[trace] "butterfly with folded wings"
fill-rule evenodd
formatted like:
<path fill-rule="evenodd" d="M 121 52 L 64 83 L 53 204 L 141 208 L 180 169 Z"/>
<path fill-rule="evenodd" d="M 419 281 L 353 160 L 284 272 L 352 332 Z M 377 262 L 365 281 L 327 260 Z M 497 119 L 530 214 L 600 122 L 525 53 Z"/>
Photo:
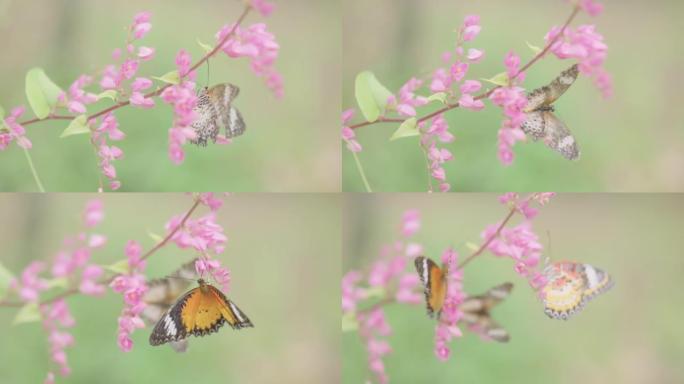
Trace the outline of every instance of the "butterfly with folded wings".
<path fill-rule="evenodd" d="M 553 114 L 554 110 L 552 105 L 574 82 L 578 75 L 578 66 L 576 64 L 563 72 L 549 84 L 533 91 L 528 96 L 528 102 L 523 111 L 526 115 L 526 119 L 521 126 L 524 133 L 535 141 L 540 140 L 548 147 L 558 152 L 566 159 L 575 160 L 579 158 L 579 148 L 573 135 L 564 123 Z"/>
<path fill-rule="evenodd" d="M 199 91 L 196 106 L 193 111 L 197 114 L 197 118 L 192 125 L 197 137 L 191 142 L 200 146 L 206 146 L 209 139 L 215 143 L 219 134 L 220 127 L 225 128 L 225 137 L 230 138 L 238 136 L 244 133 L 246 126 L 241 114 L 232 104 L 234 100 L 239 94 L 239 87 L 228 83 L 224 83 L 210 87 L 205 87 Z"/>

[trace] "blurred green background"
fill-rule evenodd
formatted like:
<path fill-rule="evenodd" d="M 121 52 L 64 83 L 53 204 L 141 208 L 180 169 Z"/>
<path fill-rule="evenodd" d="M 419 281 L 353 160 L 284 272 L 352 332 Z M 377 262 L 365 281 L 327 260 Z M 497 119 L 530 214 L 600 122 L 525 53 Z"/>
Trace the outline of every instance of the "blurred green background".
<path fill-rule="evenodd" d="M 579 162 L 569 162 L 540 143 L 518 143 L 514 148 L 516 159 L 510 167 L 503 167 L 497 157 L 497 134 L 502 118 L 501 109 L 485 101 L 486 109 L 478 113 L 457 109 L 445 114 L 456 141 L 445 146 L 454 154 L 454 160 L 446 163 L 445 168 L 453 191 L 545 190 L 568 191 L 679 191 L 684 188 L 684 119 L 677 115 L 682 99 L 680 88 L 684 84 L 682 52 L 681 25 L 684 2 L 659 0 L 654 2 L 627 1 L 623 2 L 603 1 L 606 10 L 595 19 L 582 12 L 572 25 L 595 24 L 609 47 L 605 66 L 614 80 L 614 97 L 605 101 L 588 78 L 582 77 L 556 102 L 557 114 L 575 135 L 582 153 Z M 465 46 L 485 50 L 485 57 L 479 64 L 471 66 L 467 79 L 488 78 L 503 71 L 503 58 L 510 49 L 519 54 L 523 64 L 533 56 L 525 41 L 543 48 L 543 38 L 553 25 L 561 25 L 572 11 L 565 1 L 507 0 L 468 1 L 434 0 L 427 3 L 418 0 L 380 1 L 348 0 L 343 5 L 343 109 L 355 107 L 354 78 L 360 71 L 370 70 L 394 93 L 412 76 L 427 78 L 441 63 L 441 53 L 455 47 L 456 31 L 467 14 L 481 15 L 481 34 Z M 387 141 L 398 125 L 384 123 L 358 129 L 356 134 L 364 149 L 359 155 L 374 191 L 427 191 L 425 162 L 416 137 L 391 142 Z M 550 56 L 528 69 L 524 87 L 533 89 L 546 84 L 571 64 Z M 343 149 L 343 190 L 365 191 L 351 154 Z M 357 110 L 355 123 L 364 119 Z"/>
<path fill-rule="evenodd" d="M 73 330 L 76 345 L 66 350 L 73 374 L 65 379 L 58 378 L 57 383 L 314 383 L 333 382 L 340 376 L 339 339 L 340 214 L 339 198 L 331 195 L 248 194 L 229 197 L 216 217 L 229 238 L 225 253 L 218 257 L 231 272 L 231 291 L 227 294 L 250 318 L 256 327 L 235 331 L 225 325 L 218 333 L 199 338 L 191 337 L 189 349 L 185 354 L 176 354 L 169 346 L 151 347 L 148 343 L 150 328 L 139 330 L 133 334 L 134 348 L 130 353 L 121 352 L 116 344 L 117 319 L 122 307 L 122 297 L 109 291 L 102 299 L 77 295 L 67 299 L 77 323 Z M 0 239 L 3 249 L 0 261 L 14 272 L 20 271 L 32 260 L 50 260 L 60 248 L 64 236 L 80 232 L 80 214 L 84 203 L 95 196 L 83 194 L 19 195 L 0 194 L 1 228 Z M 146 250 L 154 244 L 147 232 L 164 234 L 163 225 L 173 215 L 184 213 L 191 205 L 190 196 L 165 194 L 110 194 L 102 197 L 107 217 L 96 231 L 109 237 L 106 247 L 93 253 L 92 261 L 107 264 L 122 259 L 124 245 L 130 238 L 140 241 Z M 17 309 L 0 307 L 0 326 L 4 329 L 0 344 L 0 383 L 42 383 L 46 374 L 48 355 L 45 333 L 39 323 L 11 326 Z M 195 253 L 170 245 L 148 259 L 147 273 L 148 277 L 163 277 L 193 257 Z M 207 208 L 201 207 L 197 213 L 204 214 Z"/>
<path fill-rule="evenodd" d="M 235 102 L 247 124 L 247 132 L 229 145 L 186 146 L 186 161 L 180 166 L 172 165 L 167 156 L 168 131 L 172 121 L 172 110 L 158 98 L 156 108 L 149 110 L 127 107 L 115 112 L 128 138 L 115 144 L 123 149 L 125 158 L 114 163 L 125 191 L 182 191 L 195 190 L 234 191 L 334 191 L 340 188 L 339 131 L 324 128 L 338 126 L 340 98 L 339 89 L 341 24 L 339 2 L 331 0 L 319 1 L 294 0 L 278 3 L 276 11 L 266 19 L 253 12 L 247 17 L 244 26 L 265 21 L 282 48 L 275 67 L 284 77 L 285 97 L 278 101 L 262 81 L 251 72 L 247 59 L 232 60 L 222 53 L 210 61 L 210 85 L 231 81 L 242 89 Z M 163 1 L 159 0 L 109 2 L 77 0 L 0 0 L 0 32 L 5 38 L 0 70 L 0 103 L 7 111 L 19 104 L 27 105 L 24 94 L 24 75 L 33 66 L 43 67 L 51 78 L 65 90 L 81 73 L 95 73 L 109 63 L 112 49 L 124 46 L 127 28 L 138 11 L 152 11 L 152 30 L 140 43 L 156 49 L 155 60 L 141 64 L 138 76 L 159 76 L 175 68 L 174 57 L 181 48 L 188 50 L 196 62 L 204 53 L 197 40 L 213 45 L 215 33 L 223 26 L 236 20 L 243 8 L 243 2 L 236 0 Z M 26 127 L 33 144 L 33 159 L 47 191 L 97 191 L 99 172 L 94 154 L 85 136 L 58 138 L 67 123 L 50 121 Z M 37 191 L 22 150 L 13 145 L 0 154 L 0 191 Z M 197 85 L 207 84 L 207 73 L 204 65 L 198 70 Z M 99 111 L 110 104 L 103 102 L 91 106 L 90 111 Z M 29 109 L 22 120 L 34 117 Z"/>
<path fill-rule="evenodd" d="M 394 351 L 384 359 L 391 383 L 662 383 L 684 383 L 684 335 L 681 331 L 682 305 L 681 275 L 684 270 L 682 229 L 683 225 L 684 198 L 680 195 L 588 194 L 562 194 L 552 199 L 533 221 L 533 228 L 544 245 L 548 244 L 546 232 L 550 232 L 551 248 L 545 247 L 545 255 L 554 259 L 586 262 L 608 271 L 615 280 L 615 288 L 590 302 L 583 311 L 567 322 L 551 320 L 543 313 L 543 307 L 525 281 L 514 272 L 512 260 L 495 258 L 486 252 L 465 268 L 464 287 L 467 293 L 478 294 L 501 282 L 512 281 L 515 285 L 510 297 L 493 309 L 493 317 L 512 335 L 509 344 L 485 342 L 470 332 L 452 342 L 452 358 L 446 363 L 439 362 L 434 355 L 434 322 L 426 316 L 424 306 L 391 305 L 384 308 L 393 333 L 388 339 Z M 423 226 L 413 240 L 425 245 L 425 254 L 437 260 L 444 249 L 453 245 L 463 258 L 469 254 L 463 243 L 467 241 L 479 243 L 481 231 L 488 225 L 503 219 L 507 212 L 493 194 L 426 195 L 422 194 L 349 196 L 345 200 L 343 235 L 344 254 L 343 273 L 353 269 L 367 270 L 382 245 L 393 242 L 397 237 L 401 215 L 407 209 L 421 210 Z M 361 383 L 368 376 L 365 347 L 356 333 L 345 333 L 342 339 L 343 383 Z"/>

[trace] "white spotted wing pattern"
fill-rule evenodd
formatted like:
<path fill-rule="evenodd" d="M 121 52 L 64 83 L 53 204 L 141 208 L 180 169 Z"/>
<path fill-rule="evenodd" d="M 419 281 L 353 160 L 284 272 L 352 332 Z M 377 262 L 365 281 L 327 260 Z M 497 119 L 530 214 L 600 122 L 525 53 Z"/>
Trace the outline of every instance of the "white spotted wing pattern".
<path fill-rule="evenodd" d="M 201 146 L 206 146 L 209 140 L 216 142 L 221 127 L 225 128 L 225 137 L 230 138 L 238 136 L 243 134 L 246 128 L 244 121 L 240 113 L 232 104 L 232 103 L 239 93 L 239 87 L 228 83 L 223 84 L 218 84 L 210 88 L 206 87 L 199 91 L 198 96 L 197 104 L 194 110 L 198 115 L 197 120 L 191 125 L 197 136 L 192 142 Z"/>
<path fill-rule="evenodd" d="M 521 127 L 527 136 L 536 141 L 540 139 L 550 148 L 558 152 L 566 159 L 575 160 L 579 158 L 579 148 L 574 137 L 565 124 L 554 115 L 552 105 L 574 82 L 578 75 L 578 68 L 577 63 L 563 72 L 548 85 L 534 90 L 528 96 L 528 103 L 524 110 L 527 116 Z"/>

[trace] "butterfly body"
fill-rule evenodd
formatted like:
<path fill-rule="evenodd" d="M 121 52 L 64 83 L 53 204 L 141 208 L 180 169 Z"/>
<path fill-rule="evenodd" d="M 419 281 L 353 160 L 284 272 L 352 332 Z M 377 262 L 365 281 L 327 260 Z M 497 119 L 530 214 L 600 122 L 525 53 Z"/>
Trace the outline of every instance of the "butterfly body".
<path fill-rule="evenodd" d="M 192 142 L 201 146 L 206 146 L 209 140 L 216 142 L 221 127 L 225 128 L 225 137 L 230 138 L 238 136 L 244 133 L 246 126 L 240 112 L 231 104 L 239 94 L 239 88 L 234 85 L 226 83 L 216 85 L 210 88 L 206 87 L 202 89 L 198 92 L 198 99 L 194 111 L 198 117 L 192 125 L 197 137 Z"/>
<path fill-rule="evenodd" d="M 591 265 L 567 261 L 551 263 L 543 270 L 548 282 L 543 289 L 544 297 L 545 312 L 550 318 L 566 320 L 583 309 L 586 303 L 598 295 L 610 289 L 614 283 L 611 277 L 604 271 Z"/>
<path fill-rule="evenodd" d="M 154 346 L 185 339 L 190 336 L 203 336 L 217 331 L 226 323 L 235 329 L 254 326 L 243 312 L 218 289 L 207 283 L 202 279 L 198 279 L 198 286 L 185 294 L 159 319 L 150 337 L 150 344 Z"/>
<path fill-rule="evenodd" d="M 564 123 L 554 115 L 554 109 L 551 104 L 557 100 L 575 81 L 579 73 L 577 65 L 573 65 L 562 73 L 548 85 L 534 90 L 528 96 L 528 102 L 523 111 L 526 113 L 526 119 L 521 126 L 526 135 L 535 141 L 542 140 L 550 148 L 558 152 L 566 159 L 575 160 L 579 158 L 579 148 L 573 135 Z"/>

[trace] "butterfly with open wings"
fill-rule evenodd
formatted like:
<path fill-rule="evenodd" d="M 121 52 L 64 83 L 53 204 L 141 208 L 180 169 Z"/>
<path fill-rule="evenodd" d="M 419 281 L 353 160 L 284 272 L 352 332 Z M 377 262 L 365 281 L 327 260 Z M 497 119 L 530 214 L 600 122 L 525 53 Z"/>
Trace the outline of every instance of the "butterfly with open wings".
<path fill-rule="evenodd" d="M 588 264 L 568 261 L 560 261 L 551 263 L 545 267 L 543 273 L 548 282 L 543 288 L 545 312 L 550 318 L 566 320 L 581 311 L 587 303 L 598 295 L 607 291 L 615 284 L 609 273 Z"/>
<path fill-rule="evenodd" d="M 221 127 L 225 128 L 225 137 L 230 138 L 238 136 L 243 134 L 246 128 L 244 121 L 240 112 L 232 104 L 234 100 L 239 94 L 239 87 L 228 83 L 223 84 L 218 84 L 210 88 L 205 87 L 199 91 L 197 103 L 193 111 L 197 114 L 197 118 L 192 126 L 196 134 L 196 138 L 190 142 L 202 146 L 206 146 L 208 141 L 216 142 Z"/>
<path fill-rule="evenodd" d="M 523 111 L 526 113 L 526 119 L 521 126 L 526 135 L 536 141 L 541 139 L 546 146 L 558 152 L 566 159 L 575 160 L 579 158 L 579 148 L 573 135 L 564 123 L 553 114 L 554 109 L 552 105 L 574 82 L 578 75 L 578 66 L 576 64 L 563 72 L 548 85 L 534 90 L 528 96 L 528 102 Z"/>
<path fill-rule="evenodd" d="M 234 330 L 253 326 L 248 317 L 230 300 L 218 289 L 201 278 L 197 280 L 198 287 L 194 288 L 183 295 L 160 316 L 150 336 L 149 343 L 154 346 L 172 342 L 178 342 L 186 339 L 190 336 L 202 336 L 216 332 L 227 322 Z M 187 273 L 190 262 L 181 268 L 180 273 Z"/>

